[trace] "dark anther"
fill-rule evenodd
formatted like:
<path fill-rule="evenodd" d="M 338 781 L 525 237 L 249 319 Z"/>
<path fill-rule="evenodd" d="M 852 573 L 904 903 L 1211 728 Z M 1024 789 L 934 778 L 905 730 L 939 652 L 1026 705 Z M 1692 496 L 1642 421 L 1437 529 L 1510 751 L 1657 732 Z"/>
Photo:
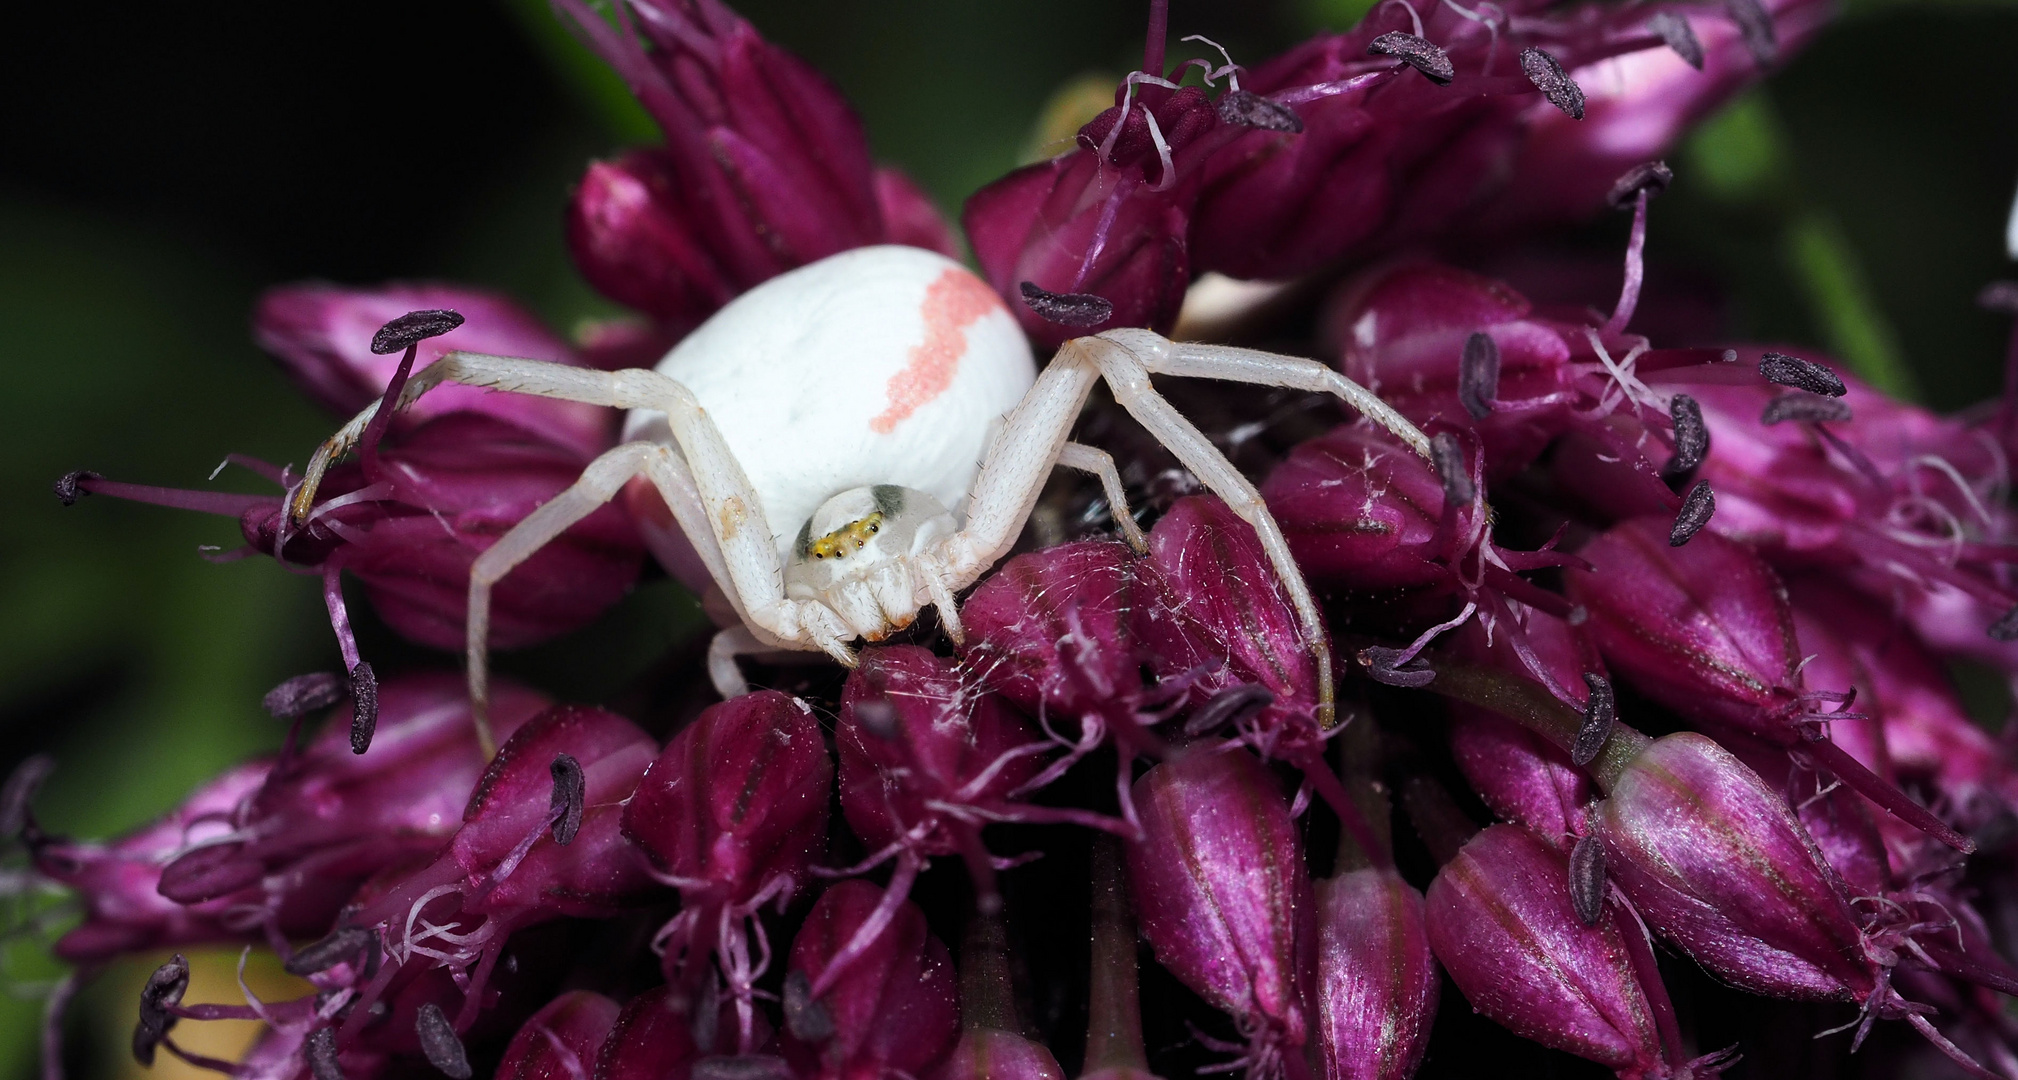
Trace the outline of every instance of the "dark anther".
<path fill-rule="evenodd" d="M 1761 422 L 1767 426 L 1790 420 L 1806 422 L 1839 422 L 1852 420 L 1852 412 L 1848 404 L 1837 398 L 1826 397 L 1811 393 L 1797 391 L 1774 397 L 1762 411 Z"/>
<path fill-rule="evenodd" d="M 1215 106 L 1217 114 L 1223 122 L 1234 125 L 1287 133 L 1300 133 L 1303 129 L 1302 121 L 1291 109 L 1249 91 L 1231 90 L 1220 97 Z"/>
<path fill-rule="evenodd" d="M 1442 432 L 1431 439 L 1431 457 L 1444 491 L 1446 507 L 1468 506 L 1476 496 L 1476 489 L 1461 446 L 1456 437 L 1448 432 Z"/>
<path fill-rule="evenodd" d="M 353 711 L 350 738 L 353 754 L 362 755 L 367 751 L 375 734 L 378 717 L 378 686 L 370 662 L 361 661 L 349 672 L 348 691 L 353 703 Z"/>
<path fill-rule="evenodd" d="M 1573 847 L 1570 860 L 1569 888 L 1574 909 L 1579 921 L 1588 926 L 1595 925 L 1602 915 L 1606 889 L 1606 862 L 1602 844 L 1593 836 L 1583 836 Z"/>
<path fill-rule="evenodd" d="M 1398 31 L 1391 31 L 1380 35 L 1370 42 L 1367 51 L 1369 55 L 1384 55 L 1400 59 L 1439 85 L 1447 84 L 1455 78 L 1454 65 L 1444 50 L 1423 37 Z"/>
<path fill-rule="evenodd" d="M 1488 334 L 1476 332 L 1468 337 L 1463 348 L 1459 375 L 1458 396 L 1461 404 L 1474 419 L 1483 420 L 1491 413 L 1496 399 L 1500 372 L 1501 355 L 1495 340 Z"/>
<path fill-rule="evenodd" d="M 141 991 L 139 1013 L 132 1039 L 132 1054 L 142 1066 L 152 1066 L 157 1048 L 177 1022 L 177 1017 L 169 1011 L 180 1002 L 189 982 L 189 968 L 184 956 L 178 953 L 152 973 Z"/>
<path fill-rule="evenodd" d="M 465 319 L 453 310 L 435 309 L 409 312 L 384 324 L 374 335 L 370 345 L 370 352 L 380 355 L 395 353 L 414 345 L 423 340 L 446 334 L 462 325 Z"/>
<path fill-rule="evenodd" d="M 1419 660 L 1412 660 L 1404 664 L 1399 662 L 1404 650 L 1381 646 L 1370 646 L 1362 649 L 1358 655 L 1361 664 L 1367 668 L 1369 677 L 1382 684 L 1408 688 L 1422 688 L 1434 681 L 1435 671 Z"/>
<path fill-rule="evenodd" d="M 1683 502 L 1672 527 L 1669 540 L 1672 547 L 1684 546 L 1713 518 L 1716 509 L 1714 493 L 1706 479 L 1697 482 L 1683 498 Z"/>
<path fill-rule="evenodd" d="M 745 1055 L 729 1057 L 708 1057 L 695 1062 L 689 1074 L 692 1080 L 791 1080 L 794 1075 L 787 1063 L 782 1058 L 760 1055 Z"/>
<path fill-rule="evenodd" d="M 1208 700 L 1185 724 L 1184 731 L 1187 736 L 1196 736 L 1217 730 L 1232 720 L 1273 704 L 1275 698 L 1272 692 L 1258 684 L 1244 683 L 1221 691 Z"/>
<path fill-rule="evenodd" d="M 1113 316 L 1113 302 L 1097 295 L 1080 293 L 1055 293 L 1047 291 L 1028 281 L 1023 281 L 1020 288 L 1026 305 L 1041 318 L 1048 322 L 1075 328 L 1090 328 L 1106 321 Z"/>
<path fill-rule="evenodd" d="M 349 692 L 347 681 L 332 673 L 314 672 L 286 680 L 267 693 L 261 701 L 265 710 L 276 719 L 291 720 L 327 708 L 345 697 Z"/>
<path fill-rule="evenodd" d="M 415 1031 L 426 1059 L 439 1071 L 455 1080 L 470 1080 L 473 1074 L 464 1046 L 439 1006 L 433 1002 L 427 1002 L 420 1007 L 416 1016 Z"/>
<path fill-rule="evenodd" d="M 836 1027 L 826 1006 L 810 997 L 811 983 L 805 972 L 795 969 L 786 978 L 783 988 L 783 1009 L 787 1031 L 798 1041 L 810 1043 L 821 1043 L 832 1037 Z"/>
<path fill-rule="evenodd" d="M 305 1053 L 314 1080 L 346 1080 L 339 1061 L 334 1028 L 325 1027 L 315 1030 L 306 1038 Z"/>
<path fill-rule="evenodd" d="M 1675 449 L 1663 472 L 1670 477 L 1685 476 L 1697 468 L 1707 456 L 1710 446 L 1710 437 L 1699 403 L 1690 395 L 1678 393 L 1671 398 L 1670 409 Z"/>
<path fill-rule="evenodd" d="M 340 963 L 358 958 L 375 945 L 377 936 L 370 930 L 355 925 L 337 929 L 318 941 L 296 951 L 284 964 L 284 969 L 290 974 L 306 976 L 322 972 Z"/>
<path fill-rule="evenodd" d="M 1757 64 L 1762 67 L 1771 64 L 1777 53 L 1777 40 L 1772 18 L 1757 0 L 1725 0 L 1726 11 L 1739 30 L 1745 44 Z"/>
<path fill-rule="evenodd" d="M 1631 209 L 1636 204 L 1638 196 L 1643 192 L 1650 198 L 1660 195 L 1673 183 L 1673 173 L 1663 160 L 1655 160 L 1642 163 L 1629 169 L 1618 178 L 1608 192 L 1607 201 L 1615 209 Z"/>
<path fill-rule="evenodd" d="M 73 505 L 81 496 L 90 494 L 89 489 L 82 486 L 82 481 L 102 479 L 101 474 L 87 470 L 75 470 L 60 477 L 53 485 L 54 494 L 63 506 Z"/>
<path fill-rule="evenodd" d="M 1977 304 L 1986 310 L 2006 315 L 2018 315 L 2018 282 L 2006 281 L 1995 281 L 1984 287 L 1977 296 Z"/>
<path fill-rule="evenodd" d="M 1692 67 L 1700 71 L 1704 64 L 1704 53 L 1701 45 L 1686 17 L 1674 13 L 1663 11 L 1654 15 L 1647 24 L 1647 29 L 1660 38 L 1673 51 Z"/>
<path fill-rule="evenodd" d="M 584 810 L 585 794 L 585 776 L 578 760 L 566 753 L 558 753 L 550 764 L 553 787 L 550 799 L 550 812 L 553 818 L 552 835 L 556 843 L 565 846 L 571 843 L 579 831 Z"/>
<path fill-rule="evenodd" d="M 1776 352 L 1765 352 L 1758 366 L 1759 373 L 1770 382 L 1829 397 L 1842 397 L 1848 390 L 1838 375 L 1827 367 L 1807 360 Z"/>
<path fill-rule="evenodd" d="M 1987 628 L 1988 637 L 2000 642 L 2018 641 L 2018 607 L 2014 607 Z"/>
<path fill-rule="evenodd" d="M 1582 120 L 1585 113 L 1585 96 L 1580 87 L 1552 55 L 1536 47 L 1528 47 L 1519 54 L 1520 65 L 1530 82 L 1541 91 L 1549 102 L 1574 119 Z"/>
<path fill-rule="evenodd" d="M 1588 690 L 1588 696 L 1583 721 L 1571 751 L 1572 762 L 1579 767 L 1586 766 L 1595 759 L 1610 736 L 1616 720 L 1615 696 L 1612 687 L 1604 677 L 1595 673 L 1584 673 L 1583 678 Z"/>
<path fill-rule="evenodd" d="M 47 754 L 36 754 L 22 761 L 6 779 L 4 786 L 0 786 L 0 840 L 18 835 L 32 842 L 37 831 L 31 805 L 41 786 L 54 769 L 54 759 Z"/>

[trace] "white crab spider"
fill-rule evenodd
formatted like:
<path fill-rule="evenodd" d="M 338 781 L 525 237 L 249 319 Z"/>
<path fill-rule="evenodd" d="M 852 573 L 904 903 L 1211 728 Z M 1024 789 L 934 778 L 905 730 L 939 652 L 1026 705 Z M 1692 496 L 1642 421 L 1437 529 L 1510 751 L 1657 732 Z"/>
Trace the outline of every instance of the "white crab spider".
<path fill-rule="evenodd" d="M 1318 662 L 1323 709 L 1331 704 L 1329 648 L 1314 601 L 1274 520 L 1253 485 L 1151 387 L 1150 374 L 1213 378 L 1335 394 L 1427 456 L 1428 439 L 1375 395 L 1319 362 L 1236 348 L 1173 342 L 1145 329 L 1121 329 L 1067 342 L 1040 375 L 1016 320 L 991 288 L 955 261 L 914 247 L 880 246 L 848 251 L 775 278 L 731 302 L 650 370 L 597 371 L 523 359 L 453 352 L 413 375 L 395 407 L 404 408 L 434 385 L 452 382 L 629 409 L 625 441 L 587 466 L 577 483 L 533 512 L 478 558 L 471 569 L 467 644 L 470 693 L 481 725 L 486 698 L 489 591 L 506 573 L 641 476 L 657 491 L 678 527 L 653 536 L 655 552 L 677 576 L 697 562 L 740 619 L 710 646 L 710 674 L 725 698 L 747 691 L 735 656 L 773 650 L 819 650 L 852 667 L 852 640 L 881 640 L 933 605 L 953 640 L 963 637 L 954 597 L 1008 553 L 1054 465 L 1095 474 L 1129 543 L 1144 551 L 1110 456 L 1066 438 L 1097 380 L 1204 484 L 1254 527 L 1285 586 Z M 358 440 L 377 408 L 374 403 L 318 448 L 292 506 L 304 517 L 324 470 Z"/>

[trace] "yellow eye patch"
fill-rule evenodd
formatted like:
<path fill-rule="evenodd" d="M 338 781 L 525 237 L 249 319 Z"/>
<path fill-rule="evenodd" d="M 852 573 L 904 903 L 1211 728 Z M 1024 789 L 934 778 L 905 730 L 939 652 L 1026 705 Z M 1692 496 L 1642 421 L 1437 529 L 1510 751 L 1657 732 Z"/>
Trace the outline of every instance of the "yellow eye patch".
<path fill-rule="evenodd" d="M 808 552 L 816 559 L 841 558 L 860 550 L 880 529 L 884 516 L 882 512 L 878 511 L 848 524 L 812 541 Z"/>

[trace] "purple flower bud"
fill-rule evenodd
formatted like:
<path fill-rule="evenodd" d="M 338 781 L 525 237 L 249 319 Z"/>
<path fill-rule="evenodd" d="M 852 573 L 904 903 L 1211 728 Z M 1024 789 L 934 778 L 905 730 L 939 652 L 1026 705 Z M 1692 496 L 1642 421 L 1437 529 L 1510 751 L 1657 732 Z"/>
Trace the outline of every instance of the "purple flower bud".
<path fill-rule="evenodd" d="M 1246 1061 L 1251 1072 L 1267 1076 L 1302 1054 L 1312 1026 L 1306 997 L 1316 943 L 1312 920 L 1315 906 L 1297 832 L 1279 783 L 1255 758 L 1241 749 L 1196 749 L 1151 768 L 1135 785 L 1134 798 L 1142 820 L 1143 838 L 1128 845 L 1128 870 L 1142 931 L 1163 966 L 1212 1005 L 1231 1014 L 1250 1044 Z"/>
<path fill-rule="evenodd" d="M 612 65 L 665 133 L 666 145 L 590 167 L 569 214 L 569 246 L 588 280 L 613 298 L 647 312 L 676 334 L 699 324 L 726 300 L 775 275 L 850 248 L 884 242 L 940 241 L 922 221 L 925 206 L 878 177 L 859 120 L 836 90 L 802 60 L 762 38 L 751 25 L 718 1 L 634 0 L 613 26 L 585 0 L 557 0 L 555 7 L 589 47 Z M 886 225 L 891 210 L 903 216 Z"/>
<path fill-rule="evenodd" d="M 1295 118 L 1274 106 L 1221 109 L 1198 87 L 1174 89 L 1134 74 L 1115 90 L 1115 105 L 1079 130 L 1077 149 L 1009 174 L 970 197 L 961 216 L 984 275 L 1011 304 L 1028 333 L 1041 345 L 1054 345 L 1083 333 L 1127 325 L 1167 330 L 1175 320 L 1194 269 L 1189 256 L 1190 215 L 1212 154 L 1249 129 L 1244 118 L 1266 114 L 1268 128 L 1279 131 Z M 1041 302 L 1045 296 L 1084 298 L 1086 318 Z"/>
<path fill-rule="evenodd" d="M 782 911 L 807 880 L 814 857 L 824 850 L 834 769 L 817 721 L 805 703 L 775 691 L 760 691 L 713 706 L 677 734 L 646 773 L 623 813 L 623 834 L 650 856 L 660 879 L 680 889 L 683 910 L 660 933 L 668 980 L 685 987 L 714 977 L 703 968 L 711 953 L 736 1002 L 737 1049 L 744 1054 L 755 1049 L 757 1015 L 751 984 L 764 974 L 765 948 L 751 949 L 749 925 L 763 905 L 774 902 Z"/>
<path fill-rule="evenodd" d="M 345 725 L 331 722 L 296 755 L 283 761 L 231 818 L 232 831 L 170 860 L 161 872 L 161 893 L 179 903 L 200 904 L 311 868 L 318 876 L 355 882 L 405 859 L 430 854 L 460 825 L 463 807 L 487 765 L 471 724 L 463 680 L 447 673 L 426 673 L 391 679 L 380 687 L 379 731 L 372 754 L 352 754 Z M 491 716 L 496 732 L 507 735 L 547 706 L 546 698 L 507 681 L 494 690 Z"/>
<path fill-rule="evenodd" d="M 779 899 L 788 899 L 805 879 L 814 855 L 824 849 L 833 768 L 815 718 L 804 703 L 775 691 L 762 691 L 712 706 L 675 736 L 644 776 L 623 815 L 624 832 L 666 875 L 680 880 L 685 902 L 745 903 L 781 877 L 789 881 Z"/>
<path fill-rule="evenodd" d="M 1326 1080 L 1408 1080 L 1422 1060 L 1435 1016 L 1440 982 L 1425 923 L 1423 896 L 1393 871 L 1367 867 L 1318 883 L 1315 890 L 1318 951 L 1316 974 L 1317 1038 Z"/>
<path fill-rule="evenodd" d="M 1426 893 L 1427 934 L 1436 956 L 1474 1008 L 1523 1037 L 1604 1064 L 1630 1080 L 1686 1076 L 1671 1008 L 1642 929 L 1623 904 L 1607 903 L 1594 926 L 1580 919 L 1571 898 L 1569 855 L 1516 826 L 1494 825 L 1477 834 L 1441 871 Z"/>
<path fill-rule="evenodd" d="M 1027 712 L 1083 725 L 1094 744 L 1109 736 L 1136 754 L 1161 744 L 1141 726 L 1169 695 L 1145 684 L 1143 671 L 1152 654 L 1140 634 L 1160 639 L 1176 633 L 1177 604 L 1156 562 L 1136 555 L 1120 542 L 1080 541 L 1017 556 L 986 578 L 962 605 L 962 618 L 968 628 L 967 665 L 985 685 Z"/>
<path fill-rule="evenodd" d="M 1875 772 L 1927 785 L 1939 793 L 1945 815 L 1969 828 L 1980 826 L 2002 810 L 2018 809 L 2018 773 L 2006 748 L 1969 718 L 1945 669 L 1936 658 L 1872 603 L 1820 578 L 1793 580 L 1796 622 L 1803 648 L 1816 655 L 1803 672 L 1814 684 L 1857 689 L 1857 709 L 1873 719 L 1831 723 L 1831 738 Z M 1821 673 L 1830 667 L 1841 673 L 1831 677 Z"/>
<path fill-rule="evenodd" d="M 576 990 L 562 994 L 527 1021 L 513 1038 L 494 1074 L 497 1080 L 583 1080 L 597 1064 L 597 1054 L 616 1023 L 620 1009 L 615 1001 L 591 991 Z"/>
<path fill-rule="evenodd" d="M 1647 8 L 1617 11 L 1617 32 L 1653 35 L 1662 45 L 1590 64 L 1558 52 L 1587 98 L 1581 120 L 1553 109 L 1533 110 L 1524 117 L 1528 127 L 1509 167 L 1510 180 L 1477 210 L 1474 228 L 1490 234 L 1585 218 L 1602 205 L 1612 179 L 1631 166 L 1666 155 L 1695 124 L 1760 77 L 1761 69 L 1746 41 L 1744 26 L 1728 14 L 1677 5 L 1649 13 Z M 1829 19 L 1830 6 L 1808 0 L 1771 0 L 1761 11 L 1786 56 L 1805 46 Z"/>
<path fill-rule="evenodd" d="M 960 1018 L 954 971 L 947 947 L 928 932 L 922 911 L 908 901 L 899 904 L 863 953 L 853 959 L 825 993 L 795 1000 L 792 979 L 816 979 L 844 949 L 851 948 L 858 931 L 881 911 L 882 891 L 864 881 L 850 880 L 832 886 L 818 899 L 792 945 L 786 994 L 786 1055 L 801 1076 L 818 1080 L 864 1080 L 893 1073 L 923 1075 L 948 1056 L 958 1039 Z"/>
<path fill-rule="evenodd" d="M 1173 610 L 1168 617 L 1140 620 L 1139 629 L 1157 673 L 1169 679 L 1211 667 L 1192 684 L 1202 696 L 1244 685 L 1266 689 L 1268 700 L 1242 724 L 1265 756 L 1274 756 L 1278 739 L 1285 754 L 1301 741 L 1314 753 L 1322 753 L 1318 701 L 1329 672 L 1320 672 L 1291 603 L 1253 528 L 1216 496 L 1190 496 L 1176 501 L 1149 533 L 1150 558 L 1169 587 Z"/>
<path fill-rule="evenodd" d="M 419 342 L 414 370 L 420 370 L 451 351 L 465 351 L 579 364 L 574 352 L 521 307 L 499 295 L 466 287 L 427 283 L 390 285 L 377 289 L 352 289 L 323 284 L 301 284 L 274 288 L 263 295 L 253 316 L 253 334 L 260 347 L 276 357 L 308 395 L 325 408 L 347 418 L 381 397 L 401 360 L 400 350 L 381 355 L 369 349 L 376 332 L 393 318 L 418 309 L 451 309 L 465 320 L 460 327 Z M 585 462 L 612 444 L 616 416 L 612 410 L 576 402 L 493 392 L 474 387 L 444 384 L 392 419 L 394 433 L 405 433 L 434 418 L 451 412 L 473 412 L 498 417 L 566 450 Z"/>
<path fill-rule="evenodd" d="M 696 1040 L 697 1027 L 704 1032 L 710 1030 L 705 1020 L 697 1025 L 691 997 L 666 985 L 643 992 L 622 1007 L 592 1063 L 594 1080 L 667 1080 L 687 1077 L 694 1062 L 704 1054 Z"/>
<path fill-rule="evenodd" d="M 932 1075 L 932 1080 L 1064 1080 L 1065 1073 L 1049 1050 L 1041 1044 L 1012 1032 L 989 1028 L 969 1028 L 961 1037 L 952 1052 Z"/>
<path fill-rule="evenodd" d="M 884 223 L 886 242 L 927 249 L 957 259 L 962 257 L 962 243 L 954 224 L 945 217 L 930 197 L 903 170 L 887 166 L 876 169 L 875 188 Z"/>
<path fill-rule="evenodd" d="M 466 1033 L 485 1005 L 487 985 L 514 933 L 562 917 L 609 917 L 642 898 L 653 886 L 643 856 L 619 834 L 623 806 L 657 751 L 656 744 L 627 720 L 603 710 L 556 706 L 526 722 L 501 747 L 469 797 L 460 828 L 430 864 L 386 875 L 366 887 L 344 914 L 343 925 L 371 928 L 382 941 L 390 962 L 374 979 L 367 970 L 351 982 L 364 1009 L 395 983 L 453 969 L 458 973 L 444 1002 L 453 1032 Z M 556 787 L 574 795 L 569 770 L 554 770 L 553 763 L 564 754 L 580 772 L 579 798 L 556 799 Z M 579 811 L 580 829 L 567 845 L 559 842 L 552 826 Z M 342 1036 L 349 1041 L 362 1023 L 355 1011 Z"/>
<path fill-rule="evenodd" d="M 470 564 L 524 516 L 578 480 L 582 461 L 505 423 L 463 412 L 432 420 L 382 456 L 398 473 L 397 483 L 369 482 L 358 465 L 341 466 L 327 474 L 308 520 L 297 528 L 286 525 L 282 500 L 261 501 L 241 518 L 241 529 L 252 548 L 299 565 L 321 568 L 331 581 L 340 569 L 357 575 L 380 615 L 405 637 L 438 648 L 460 650 L 464 642 Z M 520 648 L 588 624 L 631 587 L 642 563 L 642 543 L 620 507 L 602 507 L 534 555 L 493 587 L 490 644 L 501 649 Z"/>
<path fill-rule="evenodd" d="M 1450 8 L 1377 10 L 1350 32 L 1322 36 L 1241 73 L 1241 90 L 1294 110 L 1303 124 L 1300 136 L 1254 131 L 1213 154 L 1190 232 L 1191 265 L 1241 278 L 1284 279 L 1424 238 L 1509 230 L 1588 216 L 1601 208 L 1612 178 L 1629 166 L 1662 155 L 1695 120 L 1756 76 L 1750 61 L 1730 63 L 1744 51 L 1727 19 L 1697 17 L 1714 60 L 1708 75 L 1694 71 L 1642 28 L 1650 13 L 1589 6 L 1545 14 L 1533 10 L 1489 28 Z M 1783 38 L 1797 48 L 1821 22 L 1821 5 L 1793 0 L 1779 5 Z M 1367 58 L 1370 47 L 1399 59 L 1382 63 Z"/>
<path fill-rule="evenodd" d="M 905 895 L 927 857 L 958 853 L 966 860 L 982 911 L 991 914 L 999 901 L 994 884 L 996 862 L 980 841 L 981 825 L 987 821 L 1062 821 L 1112 828 L 1121 826 L 1085 811 L 1035 807 L 1020 801 L 1023 792 L 1044 781 L 1037 756 L 1052 746 L 999 698 L 970 684 L 956 665 L 916 646 L 885 646 L 866 651 L 843 689 L 836 741 L 840 762 L 840 802 L 849 824 L 874 853 L 859 871 L 890 857 L 898 860 L 885 910 Z M 812 989 L 817 997 L 854 956 L 853 948 L 836 956 L 834 969 L 822 973 Z M 865 935 L 855 948 L 869 945 Z"/>
<path fill-rule="evenodd" d="M 1314 583 L 1369 591 L 1454 584 L 1452 564 L 1483 509 L 1476 502 L 1452 508 L 1454 521 L 1445 522 L 1444 485 L 1432 467 L 1402 445 L 1365 426 L 1349 424 L 1298 446 L 1261 487 L 1298 561 Z"/>
<path fill-rule="evenodd" d="M 1554 845 L 1564 847 L 1583 832 L 1582 814 L 1597 793 L 1588 779 L 1571 761 L 1568 754 L 1532 731 L 1512 721 L 1471 706 L 1453 705 L 1449 737 L 1452 754 L 1465 777 L 1489 808 L 1500 818 L 1520 824 Z"/>
<path fill-rule="evenodd" d="M 378 471 L 372 475 L 361 462 L 329 471 L 305 523 L 291 522 L 283 495 L 259 496 L 158 488 L 77 476 L 76 490 L 237 517 L 248 546 L 219 558 L 219 562 L 257 552 L 323 573 L 325 597 L 347 670 L 355 672 L 361 662 L 343 602 L 339 575 L 346 569 L 357 575 L 384 620 L 403 635 L 432 647 L 460 650 L 464 644 L 470 568 L 475 559 L 525 516 L 579 479 L 583 456 L 496 417 L 461 410 L 438 417 L 416 428 L 401 444 L 376 455 Z M 604 506 L 543 548 L 493 588 L 489 642 L 496 648 L 520 648 L 588 624 L 625 593 L 638 575 L 644 550 L 636 529 L 620 506 Z M 234 457 L 280 484 L 286 474 L 265 463 Z"/>
<path fill-rule="evenodd" d="M 1848 688 L 1806 690 L 1800 675 L 1801 650 L 1785 588 L 1769 566 L 1749 548 L 1714 534 L 1702 535 L 1683 548 L 1668 544 L 1668 522 L 1656 517 L 1625 521 L 1597 538 L 1581 552 L 1596 572 L 1569 576 L 1569 594 L 1590 612 L 1584 629 L 1612 666 L 1644 693 L 1691 720 L 1798 751 L 1904 821 L 1963 851 L 1974 846 L 1935 816 L 1831 743 L 1818 723 L 1830 715 L 1817 707 L 1821 702 L 1846 700 Z"/>
<path fill-rule="evenodd" d="M 1784 799 L 1730 753 L 1706 737 L 1686 732 L 1660 738 L 1625 766 L 1594 815 L 1593 831 L 1604 842 L 1610 878 L 1666 940 L 1720 977 L 1754 993 L 1781 997 L 1870 1001 L 1880 1012 L 1889 1006 L 1879 966 L 1869 958 L 1856 919 L 1834 875 Z"/>

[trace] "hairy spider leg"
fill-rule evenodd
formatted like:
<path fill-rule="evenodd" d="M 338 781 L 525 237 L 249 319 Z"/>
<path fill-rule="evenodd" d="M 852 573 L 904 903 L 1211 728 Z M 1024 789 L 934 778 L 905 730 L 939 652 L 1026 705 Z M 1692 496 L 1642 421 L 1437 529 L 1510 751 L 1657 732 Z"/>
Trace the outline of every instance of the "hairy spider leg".
<path fill-rule="evenodd" d="M 415 375 L 394 407 L 405 408 L 431 387 L 449 382 L 625 409 L 644 408 L 665 411 L 679 454 L 655 443 L 630 443 L 609 452 L 590 465 L 580 481 L 521 522 L 496 544 L 505 552 L 479 570 L 473 566 L 470 648 L 472 694 L 480 694 L 485 684 L 488 589 L 509 570 L 611 497 L 640 472 L 651 479 L 753 635 L 780 648 L 813 646 L 849 666 L 854 664 L 847 627 L 823 604 L 786 599 L 774 539 L 759 500 L 716 427 L 683 385 L 654 371 L 638 369 L 601 373 L 542 361 L 452 352 Z M 332 461 L 355 444 L 378 408 L 374 402 L 317 449 L 294 501 L 295 512 L 313 504 L 314 491 Z M 481 718 L 483 698 L 472 700 Z"/>
<path fill-rule="evenodd" d="M 1057 459 L 1057 465 L 1093 475 L 1099 482 L 1117 527 L 1132 550 L 1139 555 L 1148 554 L 1146 538 L 1137 524 L 1129 507 L 1124 489 L 1112 457 L 1106 451 L 1080 443 L 1069 441 L 1063 444 Z"/>

